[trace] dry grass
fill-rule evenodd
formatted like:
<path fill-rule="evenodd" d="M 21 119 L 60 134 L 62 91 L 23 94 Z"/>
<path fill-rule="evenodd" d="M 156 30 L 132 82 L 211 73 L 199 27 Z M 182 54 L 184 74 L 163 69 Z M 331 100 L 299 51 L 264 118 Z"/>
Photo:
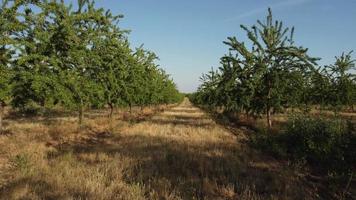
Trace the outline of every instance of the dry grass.
<path fill-rule="evenodd" d="M 145 117 L 137 116 L 141 122 L 132 124 L 132 116 L 129 122 L 116 116 L 112 130 L 108 131 L 108 120 L 97 112 L 87 119 L 86 128 L 78 131 L 74 118 L 67 117 L 63 120 L 6 120 L 7 128 L 11 134 L 0 136 L 0 199 L 161 199 L 296 199 L 311 199 L 317 197 L 312 195 L 313 191 L 302 185 L 303 181 L 288 168 L 268 157 L 263 156 L 246 147 L 243 131 L 234 134 L 217 124 L 203 112 L 185 100 L 182 104 L 152 117 L 146 117 L 154 112 L 148 108 L 145 112 Z"/>

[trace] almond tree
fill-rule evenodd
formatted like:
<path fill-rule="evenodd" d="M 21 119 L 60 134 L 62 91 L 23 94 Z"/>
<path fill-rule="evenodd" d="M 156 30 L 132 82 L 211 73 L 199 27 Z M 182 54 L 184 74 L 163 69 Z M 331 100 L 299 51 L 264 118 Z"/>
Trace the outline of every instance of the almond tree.
<path fill-rule="evenodd" d="M 66 8 L 64 17 L 58 19 L 62 20 L 63 29 L 67 31 L 63 35 L 63 39 L 69 46 L 68 55 L 60 57 L 61 63 L 64 67 L 61 71 L 61 77 L 64 79 L 63 84 L 70 95 L 70 103 L 74 104 L 78 112 L 78 122 L 81 127 L 82 124 L 85 110 L 96 96 L 100 96 L 101 88 L 92 77 L 93 73 L 95 73 L 97 67 L 97 63 L 96 51 L 93 50 L 93 46 L 95 42 L 96 37 L 101 30 L 101 27 L 109 23 L 103 14 L 103 10 L 94 8 L 95 2 L 93 1 L 78 1 L 79 6 L 77 11 L 72 11 L 70 7 L 66 7 L 63 2 L 61 4 Z"/>
<path fill-rule="evenodd" d="M 10 97 L 10 82 L 11 72 L 7 65 L 8 65 L 9 61 L 9 60 L 11 57 L 10 52 L 8 52 L 4 45 L 1 47 L 0 48 L 0 134 L 2 131 L 2 124 L 4 108 L 6 105 L 6 99 L 7 101 Z"/>
<path fill-rule="evenodd" d="M 78 6 L 75 11 L 72 6 L 58 0 L 49 1 L 45 0 L 32 1 L 28 0 L 10 1 L 5 1 L 1 4 L 0 21 L 1 28 L 0 49 L 0 89 L 1 112 L 5 101 L 9 99 L 14 109 L 23 109 L 31 105 L 39 105 L 43 107 L 57 104 L 69 110 L 73 109 L 78 112 L 78 121 L 81 126 L 85 109 L 95 107 L 101 108 L 106 104 L 110 106 L 110 119 L 115 106 L 122 105 L 136 105 L 143 106 L 173 101 L 171 97 L 178 97 L 179 93 L 174 84 L 166 73 L 159 69 L 155 62 L 157 56 L 152 52 L 140 48 L 135 51 L 131 50 L 127 37 L 127 31 L 122 31 L 117 24 L 122 15 L 114 16 L 110 11 L 100 8 L 96 8 L 94 0 L 78 0 Z"/>
<path fill-rule="evenodd" d="M 29 103 L 34 102 L 44 107 L 47 102 L 53 98 L 54 91 L 53 91 L 55 79 L 52 72 L 53 68 L 51 67 L 50 58 L 52 52 L 49 47 L 50 40 L 52 31 L 49 23 L 48 15 L 44 11 L 48 10 L 44 7 L 48 5 L 39 1 L 34 2 L 30 1 L 16 1 L 15 6 L 18 13 L 16 18 L 24 20 L 19 20 L 21 29 L 19 29 L 11 35 L 18 42 L 13 46 L 16 46 L 17 56 L 15 59 L 14 70 L 14 76 L 12 79 L 13 86 L 12 95 L 12 105 L 16 108 L 25 109 Z M 19 6 L 24 7 L 24 11 L 20 11 Z M 33 11 L 34 7 L 40 10 L 37 12 Z"/>
<path fill-rule="evenodd" d="M 96 61 L 98 61 L 97 66 L 94 70 L 93 79 L 101 86 L 102 92 L 103 101 L 110 107 L 110 111 L 109 115 L 110 121 L 112 120 L 113 112 L 116 106 L 125 104 L 126 94 L 127 89 L 126 78 L 130 69 L 128 60 L 131 55 L 131 50 L 127 41 L 123 36 L 124 32 L 119 30 L 116 26 L 106 30 L 114 30 L 103 33 L 99 35 L 98 40 L 94 42 L 93 49 L 95 53 Z M 109 20 L 114 22 L 114 18 Z M 112 22 L 107 25 L 112 26 Z"/>
<path fill-rule="evenodd" d="M 0 50 L 0 94 L 0 134 L 2 131 L 2 126 L 3 110 L 5 106 L 6 105 L 5 100 L 9 98 L 9 80 L 10 72 L 6 65 L 8 64 L 9 55 L 8 54 L 6 51 L 5 47 L 1 47 Z"/>
<path fill-rule="evenodd" d="M 21 27 L 19 27 L 19 22 L 16 18 L 17 13 L 16 9 L 17 5 L 8 5 L 11 3 L 7 0 L 4 0 L 0 7 L 0 67 L 0 134 L 3 129 L 3 124 L 2 124 L 4 108 L 6 106 L 6 102 L 11 98 L 11 86 L 12 86 L 10 81 L 12 77 L 13 73 L 12 69 L 13 65 L 12 58 L 15 52 L 14 46 L 15 40 L 9 36 L 14 32 Z"/>

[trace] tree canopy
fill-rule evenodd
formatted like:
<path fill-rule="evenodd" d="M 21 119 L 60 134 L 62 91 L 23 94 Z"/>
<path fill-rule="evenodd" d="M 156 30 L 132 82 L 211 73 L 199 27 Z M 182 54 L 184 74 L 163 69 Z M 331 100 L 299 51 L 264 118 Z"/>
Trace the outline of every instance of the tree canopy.
<path fill-rule="evenodd" d="M 6 0 L 1 3 L 0 22 L 1 27 L 0 50 L 0 99 L 2 103 L 10 102 L 13 107 L 20 110 L 26 110 L 28 106 L 35 104 L 44 107 L 58 105 L 78 111 L 79 124 L 82 120 L 85 108 L 109 106 L 111 108 L 110 117 L 114 107 L 121 106 L 135 105 L 142 106 L 176 102 L 182 99 L 173 81 L 166 72 L 161 69 L 155 64 L 157 57 L 154 53 L 141 47 L 136 49 L 132 49 L 128 41 L 129 31 L 120 29 L 119 25 L 122 15 L 114 15 L 111 11 L 96 7 L 94 0 L 79 0 L 76 8 L 59 0 L 38 0 L 34 1 L 26 0 L 11 1 Z"/>
<path fill-rule="evenodd" d="M 228 112 L 244 112 L 250 115 L 256 115 L 265 114 L 268 126 L 272 127 L 272 121 L 271 117 L 272 113 L 279 112 L 286 108 L 302 107 L 306 108 L 311 104 L 326 104 L 331 105 L 335 104 L 352 106 L 355 102 L 355 79 L 350 70 L 354 66 L 354 62 L 351 58 L 351 53 L 342 55 L 336 58 L 335 64 L 325 67 L 318 67 L 317 61 L 320 59 L 308 55 L 308 49 L 295 44 L 294 39 L 294 28 L 285 28 L 282 22 L 277 20 L 273 20 L 271 8 L 269 10 L 265 21 L 258 20 L 256 25 L 253 25 L 249 28 L 243 25 L 240 26 L 246 33 L 249 40 L 247 43 L 240 41 L 235 37 L 229 37 L 224 43 L 229 47 L 229 53 L 221 58 L 221 66 L 216 70 L 212 69 L 209 73 L 202 76 L 202 83 L 192 98 L 195 103 L 215 108 L 219 107 Z"/>

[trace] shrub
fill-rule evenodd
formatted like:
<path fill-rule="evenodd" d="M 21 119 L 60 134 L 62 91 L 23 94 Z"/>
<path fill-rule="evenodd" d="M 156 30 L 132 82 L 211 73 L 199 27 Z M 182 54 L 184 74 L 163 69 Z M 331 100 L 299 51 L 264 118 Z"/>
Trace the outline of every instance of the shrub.
<path fill-rule="evenodd" d="M 346 175 L 352 172 L 355 166 L 356 160 L 356 137 L 354 127 L 350 122 L 340 119 L 315 118 L 302 115 L 304 116 L 297 116 L 289 119 L 284 128 L 274 135 L 270 135 L 262 132 L 254 141 L 257 146 L 271 153 L 276 156 L 283 157 L 290 159 L 294 162 L 306 162 L 312 167 L 324 173 L 336 173 L 342 175 Z"/>

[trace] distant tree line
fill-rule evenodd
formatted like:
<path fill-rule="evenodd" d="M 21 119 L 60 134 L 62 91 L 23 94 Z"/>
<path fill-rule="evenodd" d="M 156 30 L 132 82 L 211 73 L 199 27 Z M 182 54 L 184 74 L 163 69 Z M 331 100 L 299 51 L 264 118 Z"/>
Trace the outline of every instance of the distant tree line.
<path fill-rule="evenodd" d="M 249 28 L 243 25 L 240 26 L 247 33 L 248 43 L 240 41 L 235 37 L 230 37 L 224 42 L 229 48 L 229 53 L 221 58 L 221 66 L 216 70 L 212 70 L 205 74 L 201 78 L 202 83 L 199 87 L 197 92 L 191 95 L 191 100 L 196 104 L 207 106 L 213 109 L 222 109 L 226 112 L 242 112 L 248 115 L 258 116 L 264 113 L 268 126 L 272 126 L 271 114 L 281 112 L 288 108 L 297 108 L 307 111 L 311 105 L 319 105 L 321 110 L 327 107 L 339 108 L 343 106 L 352 109 L 356 101 L 356 77 L 354 73 L 355 61 L 351 56 L 352 52 L 337 57 L 334 64 L 318 68 L 317 59 L 308 55 L 308 49 L 296 45 L 293 38 L 294 28 L 285 28 L 282 22 L 273 20 L 270 8 L 265 22 L 258 20 L 256 24 Z"/>
<path fill-rule="evenodd" d="M 107 104 L 111 109 L 110 116 L 116 106 L 142 106 L 173 103 L 182 99 L 173 81 L 166 72 L 158 67 L 155 63 L 157 56 L 152 52 L 140 47 L 132 50 L 128 41 L 128 31 L 121 29 L 117 24 L 124 16 L 112 14 L 108 9 L 96 8 L 94 0 L 79 0 L 76 6 L 65 4 L 63 0 L 4 0 L 0 5 L 0 111 L 3 112 L 3 107 L 7 104 L 11 104 L 15 109 L 24 110 L 30 105 L 34 104 L 47 107 L 58 105 L 68 109 L 75 109 L 78 113 L 79 123 L 82 123 L 84 108 L 101 108 Z"/>

